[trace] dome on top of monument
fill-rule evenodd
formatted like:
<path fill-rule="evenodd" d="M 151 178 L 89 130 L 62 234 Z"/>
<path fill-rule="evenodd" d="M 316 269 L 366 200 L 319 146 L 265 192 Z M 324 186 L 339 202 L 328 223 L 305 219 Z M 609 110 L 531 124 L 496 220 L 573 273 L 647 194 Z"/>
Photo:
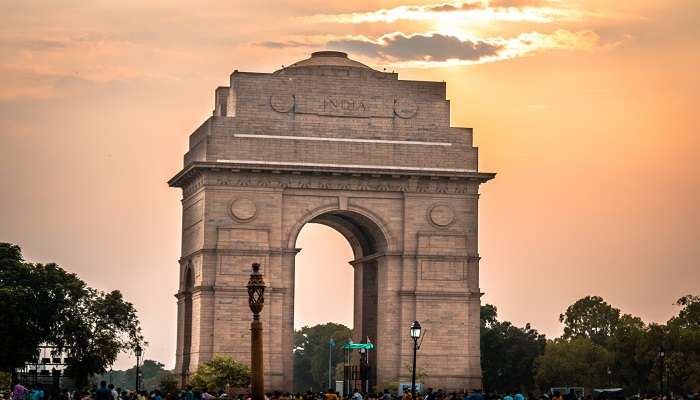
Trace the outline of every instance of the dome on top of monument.
<path fill-rule="evenodd" d="M 374 70 L 363 63 L 348 58 L 347 53 L 338 51 L 318 51 L 312 53 L 310 58 L 302 60 L 281 69 L 285 70 L 293 68 L 318 67 L 336 67 L 355 68 L 367 70 Z"/>

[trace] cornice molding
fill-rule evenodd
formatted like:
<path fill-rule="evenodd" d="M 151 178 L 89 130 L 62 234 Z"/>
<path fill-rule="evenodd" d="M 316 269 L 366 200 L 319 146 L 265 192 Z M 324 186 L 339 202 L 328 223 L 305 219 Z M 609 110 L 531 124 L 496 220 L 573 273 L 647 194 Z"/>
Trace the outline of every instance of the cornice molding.
<path fill-rule="evenodd" d="M 475 194 L 466 189 L 451 191 L 447 182 L 442 182 L 442 178 L 447 181 L 458 182 L 484 183 L 495 177 L 496 173 L 491 173 L 454 169 L 412 169 L 408 168 L 399 170 L 377 168 L 369 169 L 337 166 L 272 165 L 247 163 L 233 164 L 225 162 L 209 162 L 197 161 L 189 164 L 168 181 L 169 186 L 185 188 L 195 179 L 202 176 L 204 172 L 229 172 L 231 179 L 222 178 L 217 184 L 225 186 L 248 186 L 283 189 L 288 188 L 311 188 L 312 183 L 301 178 L 313 175 L 313 180 L 319 183 L 312 188 L 330 189 L 329 184 L 318 178 L 330 176 L 341 182 L 335 189 L 346 190 L 397 191 L 401 192 L 432 193 Z M 186 189 L 193 191 L 201 185 L 216 185 L 218 182 L 195 182 L 194 186 Z M 255 173 L 259 179 L 243 180 L 239 177 L 246 175 L 241 173 Z M 396 184 L 389 188 L 385 182 L 378 182 L 378 178 L 391 178 Z M 348 181 L 354 180 L 361 181 L 356 185 L 351 185 Z M 374 180 L 374 188 L 369 185 L 369 180 Z M 421 178 L 428 178 L 425 182 Z M 414 183 L 412 188 L 410 182 Z"/>

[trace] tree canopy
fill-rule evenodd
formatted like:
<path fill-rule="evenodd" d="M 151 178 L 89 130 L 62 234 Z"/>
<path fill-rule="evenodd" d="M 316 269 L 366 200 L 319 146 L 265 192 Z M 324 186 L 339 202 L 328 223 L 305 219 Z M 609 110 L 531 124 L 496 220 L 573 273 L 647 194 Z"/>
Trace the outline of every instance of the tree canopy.
<path fill-rule="evenodd" d="M 24 261 L 19 247 L 8 243 L 0 243 L 0 321 L 0 371 L 10 371 L 37 357 L 40 344 L 50 345 L 68 356 L 67 371 L 78 383 L 85 383 L 90 375 L 105 372 L 107 367 L 114 363 L 119 353 L 133 348 L 139 343 L 143 344 L 139 322 L 133 305 L 125 300 L 118 290 L 107 293 L 90 288 L 77 275 L 70 273 L 53 263 L 48 264 L 30 263 Z"/>
<path fill-rule="evenodd" d="M 620 310 L 612 307 L 599 296 L 586 296 L 569 306 L 564 314 L 561 314 L 559 318 L 560 322 L 564 323 L 564 331 L 563 338 L 567 339 L 584 338 L 588 338 L 595 343 L 599 345 L 603 345 L 606 339 L 613 334 L 620 320 Z"/>
<path fill-rule="evenodd" d="M 489 303 L 481 307 L 481 349 L 483 385 L 490 390 L 511 390 L 519 388 L 530 390 L 534 387 L 533 370 L 535 360 L 543 353 L 546 341 L 545 337 L 528 324 L 523 328 L 516 327 L 507 321 L 497 321 L 497 308 Z"/>
<path fill-rule="evenodd" d="M 575 386 L 589 388 L 601 388 L 609 386 L 607 372 L 611 364 L 611 355 L 605 348 L 594 343 L 590 338 L 580 337 L 571 340 L 557 339 L 547 343 L 544 354 L 538 358 L 537 363 L 536 381 L 540 388 Z"/>
<path fill-rule="evenodd" d="M 194 388 L 201 389 L 206 389 L 211 391 L 220 390 L 225 390 L 229 387 L 247 387 L 250 383 L 250 370 L 248 366 L 229 357 L 215 356 L 211 360 L 199 365 L 195 373 L 191 376 L 190 383 Z"/>
<path fill-rule="evenodd" d="M 352 335 L 352 330 L 341 324 L 328 323 L 310 327 L 306 326 L 294 332 L 294 379 L 296 389 L 301 391 L 310 389 L 317 390 L 325 390 L 328 383 L 329 342 L 332 338 L 336 344 L 335 347 L 331 347 L 331 373 L 336 372 L 336 365 L 343 360 L 343 351 L 342 346 L 349 341 Z"/>
<path fill-rule="evenodd" d="M 147 359 L 142 361 L 139 371 L 141 375 L 140 388 L 143 390 L 163 389 L 164 382 L 167 386 L 175 379 L 171 371 L 165 369 L 164 363 L 153 360 Z M 102 374 L 97 374 L 92 377 L 92 384 L 98 384 L 103 380 L 112 383 L 115 387 L 125 389 L 131 390 L 135 389 L 136 366 L 135 365 L 125 370 L 110 370 Z M 172 388 L 163 392 L 171 392 Z"/>
<path fill-rule="evenodd" d="M 686 295 L 675 301 L 680 308 L 678 315 L 673 317 L 665 324 L 645 324 L 640 318 L 622 313 L 597 296 L 587 296 L 575 302 L 559 318 L 564 324 L 563 338 L 547 342 L 545 354 L 537 360 L 536 380 L 542 389 L 552 385 L 570 386 L 575 385 L 605 387 L 610 385 L 640 392 L 658 391 L 662 386 L 677 393 L 700 390 L 700 296 Z M 659 356 L 662 348 L 665 357 Z"/>

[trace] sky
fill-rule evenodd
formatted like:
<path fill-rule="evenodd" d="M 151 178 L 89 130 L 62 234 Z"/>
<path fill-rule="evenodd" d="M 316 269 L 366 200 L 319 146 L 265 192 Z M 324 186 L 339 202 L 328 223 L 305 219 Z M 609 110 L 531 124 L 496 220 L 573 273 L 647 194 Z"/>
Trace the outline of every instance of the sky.
<path fill-rule="evenodd" d="M 379 69 L 395 70 L 401 79 L 446 81 L 453 126 L 474 127 L 476 145 L 480 147 L 480 170 L 499 174 L 482 187 L 480 201 L 480 244 L 482 301 L 498 306 L 499 317 L 521 326 L 528 322 L 552 338 L 562 332 L 557 316 L 579 297 L 598 294 L 613 305 L 650 322 L 664 322 L 677 311 L 673 301 L 688 293 L 700 294 L 700 131 L 700 23 L 700 4 L 696 1 L 509 0 L 475 1 L 199 1 L 4 1 L 0 5 L 0 239 L 20 245 L 29 261 L 56 262 L 101 290 L 120 289 L 138 310 L 148 345 L 145 356 L 174 366 L 176 301 L 181 220 L 180 192 L 165 183 L 181 168 L 189 134 L 211 114 L 214 89 L 227 83 L 232 70 L 271 72 L 323 49 L 348 51 L 352 58 Z M 341 236 L 325 226 L 307 225 L 298 239 L 296 327 L 329 321 L 348 323 L 352 320 L 351 249 Z M 124 354 L 114 368 L 125 368 L 132 361 Z"/>

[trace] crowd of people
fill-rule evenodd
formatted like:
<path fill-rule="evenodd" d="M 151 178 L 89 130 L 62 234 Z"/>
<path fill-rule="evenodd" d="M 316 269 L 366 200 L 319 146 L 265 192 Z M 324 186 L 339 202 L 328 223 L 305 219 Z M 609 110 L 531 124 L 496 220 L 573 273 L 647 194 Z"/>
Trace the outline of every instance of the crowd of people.
<path fill-rule="evenodd" d="M 251 400 L 251 393 L 242 393 L 230 394 L 224 391 L 195 390 L 189 385 L 182 391 L 163 393 L 159 390 L 143 391 L 123 390 L 103 381 L 99 385 L 81 390 L 54 390 L 46 392 L 41 384 L 37 384 L 31 387 L 26 387 L 20 384 L 16 384 L 11 392 L 2 394 L 2 400 Z M 435 390 L 428 388 L 425 392 L 415 394 L 415 398 L 409 389 L 405 389 L 402 393 L 393 393 L 387 389 L 377 393 L 373 392 L 363 393 L 356 389 L 349 394 L 341 394 L 332 389 L 322 392 L 307 391 L 303 393 L 299 392 L 282 392 L 276 391 L 265 394 L 265 400 L 600 400 L 601 396 L 594 397 L 590 394 L 584 396 L 580 396 L 573 392 L 564 394 L 558 392 L 536 395 L 517 391 L 502 393 L 484 393 L 480 390 L 474 390 L 468 393 L 446 392 L 441 389 Z M 681 395 L 637 395 L 627 398 L 634 400 L 700 400 L 698 393 Z"/>

